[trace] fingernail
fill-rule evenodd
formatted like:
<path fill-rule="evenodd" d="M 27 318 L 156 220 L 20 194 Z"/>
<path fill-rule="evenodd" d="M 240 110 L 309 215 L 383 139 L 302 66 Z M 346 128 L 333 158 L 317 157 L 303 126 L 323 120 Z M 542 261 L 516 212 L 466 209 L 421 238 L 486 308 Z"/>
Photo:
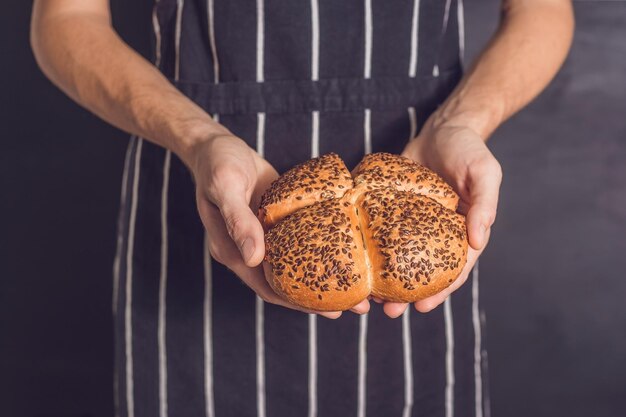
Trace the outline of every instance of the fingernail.
<path fill-rule="evenodd" d="M 241 246 L 241 253 L 244 260 L 246 262 L 253 256 L 254 252 L 254 243 L 251 238 L 246 238 L 243 242 Z"/>

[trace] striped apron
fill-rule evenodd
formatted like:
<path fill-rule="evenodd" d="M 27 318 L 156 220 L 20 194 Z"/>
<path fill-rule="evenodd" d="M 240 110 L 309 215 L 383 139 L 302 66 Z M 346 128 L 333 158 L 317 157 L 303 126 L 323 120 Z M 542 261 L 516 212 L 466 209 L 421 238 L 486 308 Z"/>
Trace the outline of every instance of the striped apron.
<path fill-rule="evenodd" d="M 189 172 L 175 155 L 142 139 L 132 137 L 127 154 L 119 222 L 118 251 L 114 266 L 115 382 L 117 416 L 129 417 L 182 417 L 405 416 L 435 417 L 488 416 L 485 354 L 481 343 L 482 323 L 478 295 L 478 270 L 444 305 L 425 315 L 410 309 L 399 319 L 390 320 L 375 303 L 370 313 L 361 317 L 348 312 L 335 322 L 264 303 L 223 266 L 209 258 L 204 230 L 195 208 L 194 187 Z M 398 153 L 460 80 L 463 45 L 462 0 L 159 0 L 153 9 L 155 64 L 179 89 L 266 158 L 280 173 L 312 156 L 337 151 L 351 169 L 365 153 L 383 151 Z"/>

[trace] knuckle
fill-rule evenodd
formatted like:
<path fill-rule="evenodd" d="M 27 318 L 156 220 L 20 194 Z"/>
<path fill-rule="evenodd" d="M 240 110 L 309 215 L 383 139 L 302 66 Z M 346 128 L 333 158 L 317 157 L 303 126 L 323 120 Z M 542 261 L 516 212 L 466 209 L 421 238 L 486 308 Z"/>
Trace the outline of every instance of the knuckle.
<path fill-rule="evenodd" d="M 496 158 L 491 155 L 487 156 L 489 157 L 484 157 L 475 162 L 471 164 L 471 166 L 477 174 L 494 176 L 499 179 L 503 178 L 502 177 L 502 169 L 501 165 Z"/>
<path fill-rule="evenodd" d="M 217 193 L 222 187 L 226 183 L 227 183 L 231 174 L 229 167 L 223 164 L 217 164 L 211 167 L 208 178 L 208 188 L 210 193 L 213 194 Z"/>
<path fill-rule="evenodd" d="M 501 179 L 503 175 L 502 167 L 500 163 L 494 158 L 491 158 L 491 169 L 494 175 Z"/>
<path fill-rule="evenodd" d="M 484 202 L 486 203 L 479 204 L 476 218 L 478 221 L 484 224 L 486 223 L 487 226 L 491 226 L 495 222 L 497 214 L 497 208 L 492 203 L 488 203 Z"/>
<path fill-rule="evenodd" d="M 240 190 L 246 189 L 249 184 L 249 176 L 243 168 L 224 162 L 217 162 L 210 168 L 209 175 L 209 187 L 213 190 L 219 190 L 227 192 L 233 192 L 233 189 Z"/>
<path fill-rule="evenodd" d="M 211 182 L 216 183 L 222 183 L 228 179 L 232 175 L 232 171 L 228 165 L 224 163 L 217 163 L 212 166 L 210 170 L 210 174 Z"/>
<path fill-rule="evenodd" d="M 233 215 L 228 215 L 224 217 L 224 219 L 228 232 L 233 239 L 236 240 L 238 236 L 241 232 L 243 222 L 241 217 L 237 215 L 231 214 Z"/>

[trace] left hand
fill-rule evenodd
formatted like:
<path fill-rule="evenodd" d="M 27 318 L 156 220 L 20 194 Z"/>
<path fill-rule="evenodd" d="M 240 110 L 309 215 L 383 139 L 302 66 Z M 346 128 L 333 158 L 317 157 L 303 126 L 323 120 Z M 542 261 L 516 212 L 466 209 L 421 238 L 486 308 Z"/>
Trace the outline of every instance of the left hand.
<path fill-rule="evenodd" d="M 450 287 L 435 295 L 413 303 L 417 311 L 424 313 L 430 311 L 445 301 L 449 295 L 463 285 L 477 260 L 489 240 L 490 229 L 495 220 L 500 185 L 502 178 L 502 171 L 500 165 L 478 133 L 468 127 L 445 122 L 439 124 L 435 121 L 429 119 L 419 135 L 408 143 L 402 154 L 420 163 L 436 172 L 453 187 L 460 197 L 458 212 L 465 215 L 469 242 L 467 261 L 459 276 Z M 406 309 L 408 304 L 402 303 L 384 302 L 384 311 L 391 318 L 399 317 Z"/>

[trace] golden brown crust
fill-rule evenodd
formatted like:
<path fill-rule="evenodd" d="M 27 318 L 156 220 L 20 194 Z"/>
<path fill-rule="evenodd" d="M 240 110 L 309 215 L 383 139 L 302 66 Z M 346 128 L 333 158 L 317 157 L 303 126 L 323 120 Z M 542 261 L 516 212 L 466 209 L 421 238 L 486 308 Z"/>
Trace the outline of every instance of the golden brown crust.
<path fill-rule="evenodd" d="M 369 281 L 365 275 L 366 269 L 360 234 L 354 229 L 358 222 L 353 208 L 349 203 L 335 199 L 318 203 L 300 210 L 284 219 L 266 234 L 266 260 L 264 267 L 268 281 L 274 290 L 292 303 L 309 309 L 321 311 L 336 311 L 349 309 L 367 297 L 370 291 Z"/>
<path fill-rule="evenodd" d="M 349 189 L 353 187 L 353 181 L 349 171 L 337 154 L 331 153 L 307 161 L 292 168 L 279 177 L 262 196 L 258 216 L 265 229 L 268 230 L 286 216 L 300 209 L 319 201 L 328 200 L 341 197 Z"/>
<path fill-rule="evenodd" d="M 459 198 L 452 188 L 436 173 L 420 164 L 403 156 L 386 153 L 376 153 L 365 156 L 354 170 L 355 182 L 357 186 L 364 184 L 370 189 L 391 186 L 398 190 L 411 191 L 431 198 L 453 211 L 457 209 Z"/>
<path fill-rule="evenodd" d="M 388 301 L 403 302 L 414 302 L 436 294 L 448 286 L 456 279 L 465 263 L 467 248 L 465 224 L 462 216 L 444 207 L 428 197 L 390 188 L 384 188 L 365 193 L 360 199 L 359 204 L 362 209 L 366 243 L 372 266 L 372 295 Z"/>
<path fill-rule="evenodd" d="M 290 170 L 274 183 L 263 198 L 259 216 L 267 231 L 264 270 L 267 279 L 274 291 L 295 305 L 318 311 L 348 310 L 371 294 L 388 301 L 413 302 L 435 294 L 446 288 L 457 278 L 466 262 L 467 240 L 464 217 L 455 213 L 458 197 L 447 183 L 430 170 L 406 158 L 388 154 L 367 155 L 354 171 L 354 184 L 346 167 L 336 154 L 330 154 L 307 162 Z"/>

